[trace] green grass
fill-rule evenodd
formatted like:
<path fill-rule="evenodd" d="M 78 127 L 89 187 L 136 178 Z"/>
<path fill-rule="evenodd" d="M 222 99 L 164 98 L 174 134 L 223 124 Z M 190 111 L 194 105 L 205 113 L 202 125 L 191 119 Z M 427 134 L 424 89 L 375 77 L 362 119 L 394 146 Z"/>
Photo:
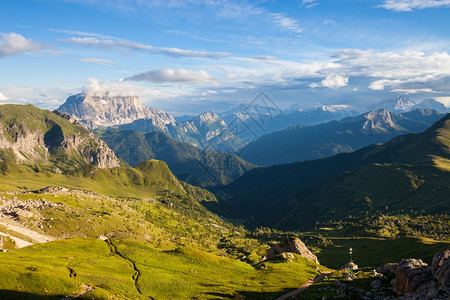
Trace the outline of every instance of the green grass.
<path fill-rule="evenodd" d="M 449 242 L 440 242 L 424 238 L 407 238 L 405 237 L 393 239 L 373 238 L 346 238 L 343 237 L 339 238 L 329 238 L 334 244 L 321 249 L 317 255 L 321 263 L 331 268 L 339 268 L 347 263 L 350 259 L 349 248 L 353 248 L 353 261 L 360 267 L 378 267 L 390 262 L 397 262 L 404 258 L 419 258 L 430 264 L 435 253 L 444 248 L 450 246 Z"/>
<path fill-rule="evenodd" d="M 182 247 L 171 251 L 163 251 L 152 248 L 145 244 L 128 240 L 112 240 L 121 256 L 112 254 L 106 241 L 91 239 L 69 239 L 36 245 L 6 253 L 0 253 L 0 297 L 2 294 L 1 290 L 18 291 L 40 296 L 58 296 L 74 294 L 81 289 L 83 283 L 95 288 L 93 292 L 102 293 L 106 296 L 127 299 L 146 299 L 150 296 L 156 299 L 183 299 L 190 298 L 203 299 L 232 298 L 238 294 L 247 296 L 252 299 L 270 299 L 300 285 L 317 274 L 316 265 L 296 255 L 292 262 L 276 261 L 268 262 L 264 268 L 257 269 L 246 263 L 226 257 L 221 257 L 195 249 Z M 137 284 L 142 294 L 136 289 L 133 278 L 134 270 L 130 261 L 134 262 L 140 273 Z M 70 269 L 77 274 L 70 277 Z"/>

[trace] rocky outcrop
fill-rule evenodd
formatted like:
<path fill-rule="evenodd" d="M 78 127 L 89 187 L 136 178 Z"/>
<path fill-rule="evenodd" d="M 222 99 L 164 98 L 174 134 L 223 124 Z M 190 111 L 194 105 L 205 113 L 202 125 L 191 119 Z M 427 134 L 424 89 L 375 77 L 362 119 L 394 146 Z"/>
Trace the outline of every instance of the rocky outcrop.
<path fill-rule="evenodd" d="M 65 103 L 58 108 L 58 111 L 66 113 L 81 121 L 91 128 L 106 127 L 131 123 L 136 120 L 141 119 L 151 120 L 152 124 L 157 127 L 162 128 L 169 124 L 175 123 L 175 119 L 169 114 L 163 111 L 152 108 L 148 108 L 144 106 L 138 97 L 132 96 L 125 97 L 121 96 L 110 96 L 108 93 L 102 96 L 92 96 L 83 94 L 79 94 L 68 97 Z"/>
<path fill-rule="evenodd" d="M 435 254 L 431 268 L 420 259 L 402 259 L 397 265 L 395 278 L 392 283 L 393 283 L 394 290 L 399 296 L 403 296 L 403 299 L 450 299 L 450 284 L 449 280 L 450 268 L 450 247 Z"/>
<path fill-rule="evenodd" d="M 446 287 L 449 288 L 450 286 L 450 248 L 441 251 L 435 254 L 434 258 L 433 259 L 431 270 L 433 275 L 439 284 L 442 288 Z"/>
<path fill-rule="evenodd" d="M 299 255 L 315 263 L 319 264 L 319 261 L 316 255 L 312 253 L 300 239 L 292 237 L 287 239 L 286 240 L 275 245 L 267 250 L 267 260 L 275 256 L 285 253 L 294 253 Z"/>
<path fill-rule="evenodd" d="M 2 106 L 3 111 L 0 110 L 0 160 L 14 161 L 18 163 L 31 164 L 55 164 L 55 170 L 64 171 L 66 167 L 73 170 L 85 164 L 92 164 L 101 168 L 110 168 L 120 166 L 120 162 L 110 148 L 93 134 L 66 115 L 59 113 L 54 114 L 48 111 L 43 111 L 34 107 L 14 105 Z M 17 117 L 27 116 L 25 120 L 17 121 Z"/>
<path fill-rule="evenodd" d="M 422 291 L 428 282 L 432 281 L 432 276 L 430 267 L 420 259 L 402 259 L 398 264 L 396 272 L 396 276 L 393 281 L 394 291 L 399 295 L 407 295 Z"/>
<path fill-rule="evenodd" d="M 391 115 L 390 111 L 389 111 L 385 109 L 383 109 L 376 111 L 372 111 L 368 113 L 364 116 L 366 120 L 363 125 L 363 130 L 366 129 L 380 129 L 382 130 L 392 128 L 396 128 L 397 126 L 394 122 Z"/>

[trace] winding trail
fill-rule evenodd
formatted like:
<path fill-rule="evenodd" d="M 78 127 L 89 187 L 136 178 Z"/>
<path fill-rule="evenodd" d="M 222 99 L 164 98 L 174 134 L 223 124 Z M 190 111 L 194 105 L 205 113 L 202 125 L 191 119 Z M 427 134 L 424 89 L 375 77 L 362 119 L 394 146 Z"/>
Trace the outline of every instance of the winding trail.
<path fill-rule="evenodd" d="M 143 295 L 139 286 L 138 281 L 139 277 L 141 276 L 141 272 L 140 271 L 137 267 L 135 262 L 118 251 L 117 246 L 113 244 L 112 240 L 110 239 L 105 240 L 105 241 L 108 245 L 110 249 L 111 254 L 117 256 L 118 256 L 132 264 L 133 268 L 135 272 L 132 277 L 133 281 L 134 279 L 134 284 L 137 291 L 140 295 Z M 155 299 L 150 296 L 148 296 L 150 300 L 151 299 Z"/>
<path fill-rule="evenodd" d="M 296 295 L 301 292 L 305 290 L 314 284 L 319 282 L 326 276 L 333 273 L 332 271 L 326 271 L 328 272 L 323 272 L 319 275 L 314 278 L 315 279 L 310 280 L 298 288 L 279 297 L 275 300 L 284 300 Z"/>

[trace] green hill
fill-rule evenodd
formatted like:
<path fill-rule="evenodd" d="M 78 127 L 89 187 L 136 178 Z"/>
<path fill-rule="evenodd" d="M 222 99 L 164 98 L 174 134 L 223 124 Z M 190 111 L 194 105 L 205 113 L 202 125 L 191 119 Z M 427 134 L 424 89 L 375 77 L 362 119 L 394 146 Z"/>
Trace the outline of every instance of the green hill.
<path fill-rule="evenodd" d="M 234 154 L 220 153 L 212 151 L 202 150 L 189 144 L 175 141 L 165 134 L 160 132 L 143 132 L 131 130 L 109 130 L 105 131 L 96 131 L 97 136 L 104 140 L 117 156 L 129 164 L 133 166 L 145 160 L 152 159 L 156 159 L 166 161 L 173 173 L 180 179 L 198 186 L 208 186 L 228 184 L 255 166 L 245 161 Z"/>
<path fill-rule="evenodd" d="M 101 168 L 86 161 L 76 147 L 67 152 L 64 146 L 69 137 L 86 141 L 96 141 L 95 137 L 85 129 L 58 115 L 29 106 L 0 106 L 3 133 L 1 137 L 6 140 L 0 167 L 0 246 L 9 252 L 0 252 L 0 299 L 60 299 L 66 297 L 92 299 L 179 299 L 193 298 L 202 299 L 233 298 L 271 299 L 297 287 L 318 274 L 317 265 L 299 256 L 294 256 L 287 261 L 279 257 L 260 262 L 270 244 L 280 239 L 264 233 L 257 234 L 225 221 L 205 208 L 201 203 L 216 202 L 215 196 L 207 191 L 180 181 L 172 173 L 165 162 L 154 160 L 143 161 L 134 167 L 119 167 Z M 68 158 L 74 157 L 75 163 L 69 160 L 63 174 L 56 169 L 51 150 L 52 145 L 62 149 Z M 24 160 L 18 156 L 24 149 L 41 150 L 45 155 L 36 160 L 29 154 Z M 62 132 L 57 139 L 40 142 L 56 125 Z M 21 141 L 37 135 L 38 145 L 25 149 Z M 93 144 L 85 144 L 86 153 L 91 153 L 97 146 Z"/>
<path fill-rule="evenodd" d="M 215 193 L 222 201 L 251 218 L 251 224 L 256 225 L 277 226 L 283 228 L 313 227 L 317 221 L 346 220 L 365 217 L 367 215 L 386 214 L 391 215 L 416 213 L 427 214 L 449 214 L 448 197 L 450 190 L 450 115 L 447 115 L 423 133 L 399 136 L 384 144 L 373 145 L 348 154 L 341 154 L 323 159 L 256 169 L 252 170 L 229 185 L 214 189 Z"/>
<path fill-rule="evenodd" d="M 105 143 L 97 138 L 90 132 L 65 114 L 59 113 L 60 115 L 28 105 L 24 106 L 18 105 L 0 105 L 0 161 L 15 161 L 22 164 L 35 165 L 55 171 L 66 173 L 77 169 L 86 164 L 91 164 L 106 168 L 119 166 L 119 162 L 114 154 Z"/>

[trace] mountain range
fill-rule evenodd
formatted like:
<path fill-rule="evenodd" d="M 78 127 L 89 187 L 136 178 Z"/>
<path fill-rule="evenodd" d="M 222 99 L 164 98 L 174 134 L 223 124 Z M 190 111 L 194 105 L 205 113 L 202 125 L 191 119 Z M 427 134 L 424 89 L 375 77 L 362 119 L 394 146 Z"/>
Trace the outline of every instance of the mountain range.
<path fill-rule="evenodd" d="M 414 104 L 406 94 L 379 103 L 368 108 L 358 107 L 349 104 L 323 105 L 316 105 L 308 107 L 300 107 L 296 106 L 282 110 L 266 94 L 262 93 L 249 104 L 242 104 L 228 111 L 218 114 L 212 111 L 205 112 L 197 116 L 184 116 L 176 118 L 163 111 L 145 107 L 137 97 L 113 97 L 107 93 L 102 96 L 92 96 L 81 94 L 70 96 L 58 110 L 69 114 L 92 129 L 100 128 L 117 127 L 128 130 L 136 130 L 148 132 L 163 132 L 179 142 L 185 142 L 205 150 L 213 150 L 223 152 L 238 153 L 248 144 L 255 141 L 262 136 L 294 126 L 308 126 L 359 115 L 370 110 L 388 109 L 393 112 L 400 113 L 419 108 L 431 108 L 443 113 L 448 112 L 447 108 L 441 103 L 433 99 L 427 99 L 418 104 Z"/>
<path fill-rule="evenodd" d="M 229 185 L 212 189 L 222 202 L 222 206 L 234 208 L 235 217 L 247 216 L 248 224 L 256 226 L 274 226 L 293 229 L 310 228 L 317 222 L 333 220 L 349 220 L 379 213 L 392 215 L 419 211 L 424 214 L 449 214 L 448 200 L 450 173 L 450 113 L 422 133 L 401 135 L 383 144 L 372 145 L 350 153 L 344 153 L 323 159 L 252 169 Z"/>
<path fill-rule="evenodd" d="M 173 173 L 180 179 L 196 186 L 207 186 L 228 184 L 249 170 L 255 167 L 254 165 L 233 154 L 215 152 L 211 150 L 202 150 L 190 144 L 176 141 L 163 132 L 144 132 L 132 130 L 125 130 L 111 129 L 113 130 L 99 131 L 95 132 L 116 154 L 121 159 L 133 166 L 150 159 L 155 159 L 165 161 Z"/>
<path fill-rule="evenodd" d="M 417 109 L 404 113 L 398 114 L 385 109 L 381 109 L 353 117 L 348 117 L 338 121 L 333 121 L 313 126 L 302 126 L 294 127 L 264 135 L 248 145 L 239 152 L 241 157 L 257 165 L 266 166 L 322 158 L 345 152 L 350 152 L 375 143 L 385 142 L 398 135 L 407 133 L 424 131 L 444 115 L 432 109 Z"/>

